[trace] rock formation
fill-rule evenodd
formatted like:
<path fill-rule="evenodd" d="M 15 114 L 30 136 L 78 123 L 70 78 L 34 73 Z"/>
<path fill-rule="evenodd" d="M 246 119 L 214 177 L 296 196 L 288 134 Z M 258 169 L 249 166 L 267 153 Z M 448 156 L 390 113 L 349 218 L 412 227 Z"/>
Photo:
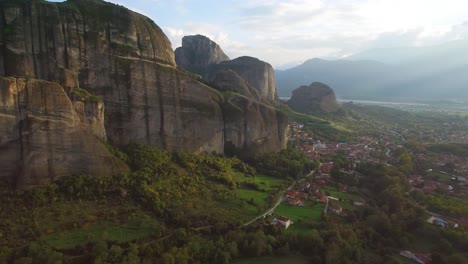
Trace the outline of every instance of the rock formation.
<path fill-rule="evenodd" d="M 212 78 L 223 87 L 217 90 L 201 82 L 190 73 L 177 69 L 171 44 L 160 28 L 148 18 L 117 5 L 98 0 L 71 0 L 61 3 L 51 3 L 40 0 L 0 1 L 0 44 L 0 76 L 21 77 L 16 79 L 4 78 L 1 99 L 9 98 L 0 120 L 0 148 L 4 149 L 0 158 L 0 165 L 5 168 L 0 177 L 13 177 L 23 186 L 33 186 L 68 175 L 86 173 L 94 175 L 109 174 L 126 169 L 125 165 L 113 158 L 98 140 L 108 140 L 119 147 L 131 143 L 150 144 L 168 150 L 182 150 L 194 152 L 223 152 L 225 142 L 233 142 L 235 146 L 253 154 L 264 151 L 276 151 L 286 146 L 287 122 L 285 116 L 269 105 L 258 102 L 258 97 L 274 100 L 276 93 L 271 66 L 252 58 L 232 60 L 232 66 L 217 69 L 219 75 Z M 200 38 L 199 44 L 190 43 L 190 38 L 183 43 L 196 48 L 195 65 L 210 66 L 228 59 L 218 46 Z M 26 83 L 22 87 L 24 95 L 13 95 L 13 83 Z M 230 89 L 242 89 L 242 98 L 237 95 L 228 97 L 222 92 Z M 13 113 L 14 109 L 28 109 L 28 115 Z M 234 80 L 242 85 L 229 88 L 228 80 Z M 244 70 L 237 63 L 243 61 L 249 70 Z M 15 98 L 24 98 L 15 105 Z M 202 48 L 207 42 L 210 48 Z M 184 51 L 177 54 L 189 54 Z"/>
<path fill-rule="evenodd" d="M 267 63 L 255 58 L 245 56 L 230 60 L 216 43 L 204 36 L 197 35 L 193 36 L 185 36 L 181 47 L 176 50 L 175 55 L 178 66 L 186 70 L 200 74 L 207 81 L 217 89 L 224 92 L 225 100 L 223 105 L 224 117 L 224 141 L 240 150 L 245 154 L 250 155 L 255 153 L 276 151 L 286 147 L 288 126 L 287 117 L 273 106 L 277 98 L 273 68 Z"/>
<path fill-rule="evenodd" d="M 158 26 L 148 18 L 120 6 L 97 0 L 68 0 L 67 2 L 55 4 L 41 1 L 26 1 L 22 4 L 3 4 L 0 13 L 4 15 L 3 24 L 5 48 L 0 53 L 0 75 L 9 76 L 24 76 L 48 80 L 55 80 L 66 86 L 77 85 L 70 76 L 75 73 L 82 88 L 102 98 L 106 107 L 105 111 L 107 138 L 116 145 L 124 145 L 130 142 L 148 144 L 171 150 L 182 149 L 195 152 L 210 151 L 222 152 L 223 124 L 219 95 L 209 87 L 194 80 L 190 76 L 179 71 L 175 67 L 174 55 L 170 42 Z"/>
<path fill-rule="evenodd" d="M 102 114 L 102 100 L 90 101 L 86 98 L 76 98 L 72 101 L 61 86 L 55 83 L 45 81 L 19 78 L 0 78 L 0 168 L 0 178 L 10 178 L 20 187 L 31 187 L 43 184 L 66 176 L 83 173 L 95 175 L 113 175 L 126 171 L 127 167 L 123 162 L 112 156 L 96 136 L 102 137 L 103 133 Z"/>
<path fill-rule="evenodd" d="M 209 81 L 213 81 L 218 73 L 225 70 L 231 70 L 235 72 L 256 90 L 262 99 L 273 101 L 278 99 L 275 85 L 274 72 L 272 66 L 265 62 L 253 57 L 244 56 L 228 61 L 222 62 L 212 66 L 209 74 L 207 78 Z"/>
<path fill-rule="evenodd" d="M 261 99 L 272 100 L 277 100 L 277 95 L 273 69 L 271 65 L 256 58 L 245 56 L 230 60 L 223 52 L 219 45 L 204 36 L 198 35 L 192 36 L 185 36 L 182 41 L 182 46 L 176 49 L 175 54 L 176 61 L 178 66 L 188 71 L 199 74 L 206 80 L 216 85 L 218 80 L 225 79 L 227 70 L 234 72 L 247 83 L 256 90 Z M 217 76 L 219 73 L 223 77 Z"/>
<path fill-rule="evenodd" d="M 341 108 L 336 99 L 334 91 L 328 86 L 322 83 L 318 82 L 314 82 L 307 86 L 302 86 L 296 89 L 292 93 L 292 97 L 287 103 L 290 108 L 298 112 L 314 114 L 319 113 L 334 113 L 340 110 Z"/>
<path fill-rule="evenodd" d="M 193 73 L 199 74 L 204 78 L 206 78 L 210 67 L 221 62 L 230 60 L 229 58 L 222 50 L 219 45 L 203 35 L 196 35 L 194 36 L 184 36 L 182 40 L 182 46 L 175 50 L 175 58 L 178 66 Z"/>
<path fill-rule="evenodd" d="M 288 120 L 287 116 L 276 108 L 241 95 L 237 95 L 233 94 L 227 98 L 224 106 L 225 120 L 225 142 L 238 148 L 243 155 L 253 155 L 260 153 L 274 152 L 286 148 L 287 142 L 287 136 L 289 129 Z"/>

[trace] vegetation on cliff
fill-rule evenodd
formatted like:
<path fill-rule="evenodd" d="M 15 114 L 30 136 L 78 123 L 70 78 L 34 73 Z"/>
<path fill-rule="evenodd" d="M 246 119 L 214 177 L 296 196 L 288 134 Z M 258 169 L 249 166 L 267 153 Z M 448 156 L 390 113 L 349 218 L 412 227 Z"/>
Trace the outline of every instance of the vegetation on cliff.
<path fill-rule="evenodd" d="M 99 97 L 93 94 L 92 94 L 86 90 L 78 87 L 75 88 L 74 87 L 71 93 L 72 99 L 76 98 L 77 99 L 82 101 L 86 101 L 97 102 L 101 100 Z"/>

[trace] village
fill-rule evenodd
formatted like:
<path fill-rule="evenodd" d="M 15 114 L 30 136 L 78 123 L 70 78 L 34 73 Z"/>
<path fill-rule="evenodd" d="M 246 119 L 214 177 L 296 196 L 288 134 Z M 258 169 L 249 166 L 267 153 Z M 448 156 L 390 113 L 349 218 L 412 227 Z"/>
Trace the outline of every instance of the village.
<path fill-rule="evenodd" d="M 343 142 L 325 142 L 321 140 L 315 140 L 311 134 L 305 129 L 303 124 L 292 122 L 289 140 L 298 149 L 312 159 L 321 161 L 319 168 L 304 178 L 299 180 L 282 195 L 282 203 L 277 210 L 270 212 L 267 221 L 271 224 L 285 229 L 299 225 L 296 229 L 300 229 L 300 223 L 295 223 L 296 219 L 288 215 L 288 210 L 278 210 L 282 208 L 298 208 L 321 211 L 321 216 L 326 215 L 333 217 L 334 221 L 346 222 L 348 214 L 362 207 L 366 207 L 368 202 L 355 192 L 351 192 L 349 186 L 341 184 L 330 187 L 331 176 L 334 165 L 334 160 L 325 160 L 335 154 L 339 153 L 347 159 L 346 165 L 340 169 L 342 173 L 353 173 L 357 165 L 364 162 L 379 163 L 390 166 L 396 162 L 396 155 L 402 147 L 405 142 L 404 132 L 400 133 L 392 130 L 384 130 L 378 137 L 366 136 L 358 137 L 356 141 L 351 143 Z M 427 165 L 421 173 L 407 176 L 407 180 L 412 190 L 428 193 L 436 192 L 468 200 L 468 158 L 462 158 L 451 155 L 438 153 L 431 155 L 424 153 L 414 153 L 416 157 L 415 162 Z M 427 211 L 429 216 L 426 222 L 444 228 L 461 228 L 468 229 L 468 217 L 454 218 Z M 400 255 L 417 263 L 430 263 L 430 254 L 403 250 Z M 448 167 L 447 171 L 440 170 L 444 167 Z"/>

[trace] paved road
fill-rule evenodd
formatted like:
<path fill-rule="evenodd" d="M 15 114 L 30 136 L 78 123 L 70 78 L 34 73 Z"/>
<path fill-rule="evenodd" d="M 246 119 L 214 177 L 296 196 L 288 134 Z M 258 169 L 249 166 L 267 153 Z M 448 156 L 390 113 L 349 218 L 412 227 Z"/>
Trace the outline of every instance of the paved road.
<path fill-rule="evenodd" d="M 259 219 L 273 212 L 275 212 L 274 211 L 284 199 L 284 193 L 292 188 L 296 183 L 296 181 L 294 181 L 288 188 L 281 193 L 277 201 L 274 206 L 267 210 L 262 214 L 249 221 L 242 225 L 243 227 L 246 226 L 247 226 Z M 318 169 L 310 172 L 305 176 L 307 177 L 314 174 Z M 322 164 L 320 163 L 319 169 L 320 168 Z M 327 199 L 327 206 L 328 204 L 328 197 Z"/>
<path fill-rule="evenodd" d="M 323 212 L 325 216 L 326 215 L 327 215 L 329 203 L 329 199 L 327 195 L 326 198 L 326 204 Z"/>

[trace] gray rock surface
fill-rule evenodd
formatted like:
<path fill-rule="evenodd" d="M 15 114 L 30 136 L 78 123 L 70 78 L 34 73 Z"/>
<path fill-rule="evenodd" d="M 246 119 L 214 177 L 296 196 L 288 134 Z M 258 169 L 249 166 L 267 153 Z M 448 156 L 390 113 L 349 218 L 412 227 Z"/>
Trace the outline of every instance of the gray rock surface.
<path fill-rule="evenodd" d="M 71 101 L 62 87 L 56 83 L 38 80 L 28 80 L 20 78 L 2 78 L 0 80 L 0 156 L 0 178 L 7 178 L 15 181 L 19 188 L 35 187 L 63 177 L 83 173 L 91 175 L 114 175 L 128 170 L 126 164 L 111 155 L 105 147 L 93 133 L 100 133 L 99 129 L 95 129 L 91 126 L 82 122 L 81 115 L 87 119 L 91 119 L 92 112 L 83 107 L 85 114 L 76 112 L 76 104 Z M 99 110 L 94 117 L 97 123 L 100 118 Z"/>
<path fill-rule="evenodd" d="M 305 113 L 334 113 L 340 110 L 341 108 L 336 99 L 334 91 L 328 86 L 322 83 L 318 82 L 314 82 L 307 86 L 302 86 L 296 89 L 292 93 L 292 97 L 287 103 L 290 108 L 298 112 Z"/>
<path fill-rule="evenodd" d="M 203 35 L 194 35 L 192 36 L 184 36 L 182 40 L 182 46 L 175 50 L 175 59 L 178 66 L 186 70 L 200 75 L 204 78 L 207 77 L 210 66 L 225 61 L 229 61 L 229 57 L 223 52 L 219 45 Z"/>
<path fill-rule="evenodd" d="M 272 66 L 265 62 L 253 57 L 244 56 L 228 61 L 222 62 L 211 67 L 209 74 L 207 78 L 210 81 L 215 81 L 217 73 L 227 70 L 231 70 L 235 72 L 252 87 L 256 90 L 262 100 L 263 99 L 273 101 L 278 99 L 275 84 L 274 72 Z"/>
<path fill-rule="evenodd" d="M 0 42 L 5 45 L 0 51 L 0 76 L 22 76 L 17 79 L 3 78 L 1 99 L 4 105 L 0 118 L 0 147 L 4 150 L 0 154 L 0 167 L 5 168 L 0 177 L 14 177 L 20 186 L 36 186 L 67 175 L 82 173 L 97 175 L 109 174 L 126 170 L 126 166 L 111 156 L 99 140 L 108 140 L 114 144 L 122 146 L 130 143 L 150 144 L 168 150 L 183 150 L 196 153 L 207 152 L 223 153 L 225 142 L 234 142 L 236 146 L 252 154 L 268 151 L 277 151 L 286 146 L 287 118 L 263 100 L 273 100 L 276 96 L 273 72 L 270 65 L 253 58 L 239 58 L 219 70 L 220 75 L 213 77 L 224 89 L 217 90 L 200 81 L 191 74 L 177 69 L 171 44 L 160 28 L 148 18 L 117 5 L 98 0 L 69 0 L 63 3 L 52 3 L 39 0 L 19 1 L 0 1 Z M 223 92 L 230 88 L 245 91 L 249 97 L 227 97 Z M 219 50 L 206 60 L 208 65 L 228 58 Z M 24 87 L 24 95 L 15 97 L 13 87 Z M 27 117 L 17 111 L 24 108 L 29 110 Z M 240 84 L 229 88 L 230 80 Z M 12 85 L 23 81 L 24 85 Z M 26 98 L 16 103 L 17 98 Z"/>

